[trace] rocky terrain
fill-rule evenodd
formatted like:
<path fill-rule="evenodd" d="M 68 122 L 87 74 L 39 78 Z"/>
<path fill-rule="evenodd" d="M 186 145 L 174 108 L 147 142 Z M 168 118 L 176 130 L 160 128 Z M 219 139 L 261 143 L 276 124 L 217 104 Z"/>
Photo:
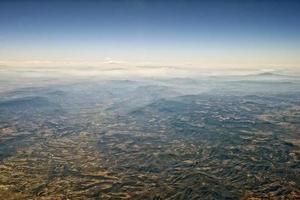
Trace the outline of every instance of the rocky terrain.
<path fill-rule="evenodd" d="M 270 80 L 270 74 L 264 74 L 257 77 L 241 77 L 232 82 L 227 79 L 211 78 L 204 80 L 181 79 L 141 80 L 94 80 L 37 87 L 23 87 L 1 93 L 0 110 L 0 199 L 144 199 L 160 200 L 167 199 L 181 200 L 200 199 L 300 199 L 300 85 L 298 79 Z"/>

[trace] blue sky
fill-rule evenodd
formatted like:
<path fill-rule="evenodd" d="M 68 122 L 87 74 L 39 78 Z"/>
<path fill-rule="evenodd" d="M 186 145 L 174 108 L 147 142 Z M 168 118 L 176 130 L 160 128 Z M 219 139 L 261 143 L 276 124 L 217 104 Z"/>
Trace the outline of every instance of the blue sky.
<path fill-rule="evenodd" d="M 5 65 L 104 65 L 112 64 L 125 65 L 149 65 L 208 66 L 220 67 L 225 66 L 234 66 L 257 67 L 266 66 L 299 67 L 300 61 L 300 1 L 268 1 L 264 0 L 240 1 L 183 1 L 138 1 L 119 1 L 29 1 L 0 1 L 0 64 Z"/>

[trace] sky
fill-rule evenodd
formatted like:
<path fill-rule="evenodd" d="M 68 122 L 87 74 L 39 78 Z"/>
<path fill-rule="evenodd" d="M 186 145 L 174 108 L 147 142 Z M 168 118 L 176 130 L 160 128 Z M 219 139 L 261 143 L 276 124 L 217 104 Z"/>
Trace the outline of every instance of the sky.
<path fill-rule="evenodd" d="M 243 67 L 247 68 L 290 67 L 298 68 L 300 64 L 300 1 L 257 0 L 241 1 L 236 0 L 218 1 L 205 1 L 169 0 L 162 1 L 154 0 L 150 1 L 144 0 L 83 1 L 77 0 L 44 1 L 16 0 L 0 0 L 0 65 L 5 66 L 100 66 L 171 66 L 196 67 Z"/>

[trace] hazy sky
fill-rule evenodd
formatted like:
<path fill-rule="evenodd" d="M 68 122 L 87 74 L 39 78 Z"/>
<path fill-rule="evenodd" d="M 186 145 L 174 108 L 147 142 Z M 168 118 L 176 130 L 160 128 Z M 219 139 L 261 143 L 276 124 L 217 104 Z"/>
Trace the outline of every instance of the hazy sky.
<path fill-rule="evenodd" d="M 117 1 L 31 1 L 1 0 L 0 5 L 0 65 L 18 65 L 22 66 L 31 65 L 45 66 L 66 65 L 94 66 L 115 65 L 170 65 L 204 67 L 208 66 L 219 67 L 229 66 L 260 67 L 278 66 L 295 67 L 300 66 L 300 1 L 267 1 L 263 0 L 235 1 L 170 1 L 138 1 Z"/>

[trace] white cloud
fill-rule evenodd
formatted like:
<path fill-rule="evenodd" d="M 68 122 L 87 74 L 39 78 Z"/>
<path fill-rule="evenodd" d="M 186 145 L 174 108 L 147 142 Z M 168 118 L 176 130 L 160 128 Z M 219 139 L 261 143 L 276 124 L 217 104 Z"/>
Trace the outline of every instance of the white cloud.
<path fill-rule="evenodd" d="M 127 64 L 127 62 L 126 61 L 116 60 L 109 57 L 108 57 L 104 59 L 103 64 Z"/>

